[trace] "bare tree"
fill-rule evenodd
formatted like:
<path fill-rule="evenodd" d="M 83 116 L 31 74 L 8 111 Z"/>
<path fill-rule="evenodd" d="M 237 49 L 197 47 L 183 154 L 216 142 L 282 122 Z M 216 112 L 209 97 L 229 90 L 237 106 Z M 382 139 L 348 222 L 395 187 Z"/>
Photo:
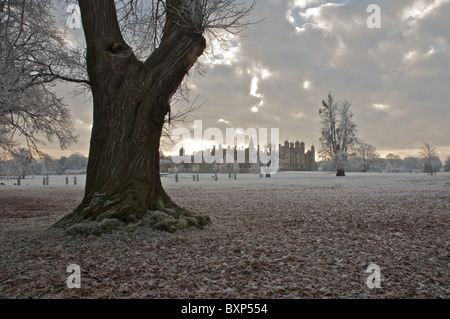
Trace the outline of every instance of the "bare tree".
<path fill-rule="evenodd" d="M 403 166 L 407 172 L 412 172 L 420 169 L 420 158 L 411 156 L 408 156 L 404 158 L 402 162 L 403 162 Z"/>
<path fill-rule="evenodd" d="M 69 156 L 66 160 L 63 167 L 64 170 L 76 170 L 80 171 L 81 170 L 85 170 L 87 166 L 88 159 L 84 156 L 78 153 L 74 153 Z"/>
<path fill-rule="evenodd" d="M 420 155 L 425 161 L 429 168 L 430 174 L 433 175 L 433 172 L 436 176 L 436 171 L 433 170 L 435 165 L 435 163 L 434 162 L 438 155 L 437 149 L 428 143 L 424 143 L 424 144 L 421 148 Z"/>
<path fill-rule="evenodd" d="M 60 98 L 54 93 L 53 88 L 58 80 L 62 80 L 88 84 L 86 79 L 76 77 L 84 72 L 78 63 L 79 59 L 75 52 L 71 51 L 66 41 L 62 36 L 63 32 L 49 13 L 51 9 L 51 2 L 43 0 L 5 0 L 0 2 L 1 17 L 0 22 L 0 149 L 9 150 L 15 146 L 14 139 L 19 135 L 25 137 L 30 152 L 35 155 L 42 155 L 38 147 L 44 144 L 43 137 L 50 142 L 57 140 L 64 150 L 77 141 L 73 133 L 72 121 L 69 111 Z"/>
<path fill-rule="evenodd" d="M 170 112 L 173 98 L 189 71 L 203 53 L 207 44 L 204 35 L 209 32 L 213 36 L 219 36 L 222 31 L 239 32 L 249 24 L 246 19 L 256 3 L 247 6 L 232 0 L 159 0 L 149 1 L 79 0 L 87 48 L 86 59 L 93 100 L 94 115 L 84 199 L 75 211 L 59 221 L 56 225 L 66 228 L 69 233 L 85 232 L 89 233 L 118 227 L 124 223 L 133 223 L 140 220 L 158 229 L 172 231 L 185 227 L 208 225 L 210 221 L 208 217 L 194 215 L 176 205 L 162 187 L 159 172 L 159 151 L 161 134 L 166 117 Z M 141 25 L 141 18 L 147 24 Z M 133 22 L 138 28 L 133 29 Z"/>
<path fill-rule="evenodd" d="M 450 172 L 450 158 L 449 156 L 445 162 L 444 167 L 444 171 L 446 172 Z"/>
<path fill-rule="evenodd" d="M 55 167 L 57 166 L 55 160 L 50 156 L 46 154 L 44 154 L 42 160 L 42 169 L 43 167 L 42 174 L 44 175 L 48 175 L 46 176 L 53 174 L 55 171 Z"/>
<path fill-rule="evenodd" d="M 25 177 L 27 167 L 28 168 L 32 161 L 32 156 L 28 149 L 23 148 L 19 148 L 12 151 L 12 155 L 15 168 L 16 168 L 17 174 L 20 178 L 24 179 Z"/>
<path fill-rule="evenodd" d="M 341 102 L 335 100 L 330 92 L 327 99 L 322 101 L 322 108 L 319 109 L 321 128 L 321 135 L 320 140 L 322 144 L 319 154 L 322 158 L 334 161 L 337 171 L 337 176 L 345 176 L 345 165 L 349 155 L 349 151 L 356 145 L 357 141 L 356 132 L 357 134 L 357 126 L 353 119 L 353 115 L 350 109 L 351 103 L 345 100 Z"/>
<path fill-rule="evenodd" d="M 371 161 L 372 161 L 376 158 L 379 158 L 380 155 L 376 152 L 376 148 L 373 146 L 369 144 L 364 142 L 361 142 L 357 144 L 357 145 L 354 149 L 355 154 L 362 162 L 362 171 L 365 172 L 369 169 Z"/>

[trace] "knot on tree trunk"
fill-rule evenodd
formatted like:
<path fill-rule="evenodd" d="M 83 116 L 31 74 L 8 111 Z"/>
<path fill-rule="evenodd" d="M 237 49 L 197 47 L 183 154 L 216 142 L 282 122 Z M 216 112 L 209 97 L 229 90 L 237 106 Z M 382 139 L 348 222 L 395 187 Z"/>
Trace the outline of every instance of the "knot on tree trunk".
<path fill-rule="evenodd" d="M 122 43 L 118 42 L 117 42 L 113 44 L 111 48 L 112 52 L 117 54 L 118 53 L 122 53 L 125 48 L 125 47 Z"/>
<path fill-rule="evenodd" d="M 119 42 L 116 42 L 112 44 L 108 51 L 109 54 L 113 54 L 114 56 L 124 58 L 131 57 L 133 53 L 132 49 L 127 45 Z"/>

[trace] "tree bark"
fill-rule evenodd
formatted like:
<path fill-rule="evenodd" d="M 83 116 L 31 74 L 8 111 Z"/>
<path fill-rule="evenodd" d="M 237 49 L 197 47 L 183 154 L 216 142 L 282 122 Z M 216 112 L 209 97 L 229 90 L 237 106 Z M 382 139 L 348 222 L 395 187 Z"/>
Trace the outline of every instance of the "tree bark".
<path fill-rule="evenodd" d="M 132 50 L 123 39 L 118 26 L 114 0 L 79 0 L 87 44 L 87 67 L 92 90 L 94 108 L 93 123 L 84 199 L 74 212 L 63 218 L 55 225 L 66 228 L 70 233 L 99 233 L 116 228 L 124 224 L 146 222 L 156 228 L 173 232 L 180 228 L 192 226 L 203 226 L 209 223 L 209 217 L 195 216 L 174 204 L 163 188 L 160 180 L 159 153 L 160 139 L 165 117 L 170 109 L 170 100 L 180 85 L 185 75 L 203 52 L 207 43 L 203 36 L 187 28 L 180 27 L 169 12 L 160 47 L 144 62 L 137 60 Z"/>

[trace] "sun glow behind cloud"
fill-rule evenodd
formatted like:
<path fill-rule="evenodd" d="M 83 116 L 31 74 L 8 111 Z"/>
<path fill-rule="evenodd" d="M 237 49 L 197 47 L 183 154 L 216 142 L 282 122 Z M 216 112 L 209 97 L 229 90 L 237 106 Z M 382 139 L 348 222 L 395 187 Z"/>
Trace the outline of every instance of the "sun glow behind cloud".
<path fill-rule="evenodd" d="M 251 110 L 253 113 L 257 113 L 264 104 L 264 96 L 262 93 L 258 92 L 259 87 L 258 84 L 260 80 L 264 80 L 270 77 L 271 75 L 270 71 L 269 70 L 262 67 L 255 67 L 253 71 L 252 72 L 248 71 L 249 74 L 253 73 L 253 77 L 252 79 L 250 91 L 250 95 L 259 99 L 261 99 L 260 100 L 259 104 L 252 107 Z"/>
<path fill-rule="evenodd" d="M 260 98 L 261 96 L 261 95 L 257 93 L 258 87 L 258 81 L 259 81 L 257 76 L 254 76 L 252 80 L 250 92 L 250 95 Z"/>
<path fill-rule="evenodd" d="M 385 104 L 378 104 L 374 103 L 376 104 L 372 104 L 373 107 L 378 110 L 386 110 L 390 108 L 390 106 Z"/>
<path fill-rule="evenodd" d="M 234 142 L 233 145 L 226 145 L 228 137 L 225 129 L 222 130 L 222 136 L 215 136 L 210 139 L 203 137 L 204 131 L 198 131 L 197 134 L 201 135 L 199 139 L 195 134 L 185 138 L 179 136 L 179 139 L 175 139 L 175 144 L 167 149 L 164 153 L 168 155 L 175 156 L 179 155 L 181 147 L 184 149 L 184 155 L 192 155 L 199 151 L 211 152 L 215 148 L 216 150 L 222 147 L 222 149 L 227 149 L 228 147 L 240 149 L 244 149 L 249 146 L 250 140 L 250 136 L 246 135 L 248 132 L 241 128 L 233 128 L 234 135 L 233 138 Z M 227 120 L 220 119 L 218 122 L 229 125 L 230 124 Z"/>
<path fill-rule="evenodd" d="M 303 89 L 307 90 L 311 89 L 311 82 L 309 81 L 304 81 L 303 84 Z"/>

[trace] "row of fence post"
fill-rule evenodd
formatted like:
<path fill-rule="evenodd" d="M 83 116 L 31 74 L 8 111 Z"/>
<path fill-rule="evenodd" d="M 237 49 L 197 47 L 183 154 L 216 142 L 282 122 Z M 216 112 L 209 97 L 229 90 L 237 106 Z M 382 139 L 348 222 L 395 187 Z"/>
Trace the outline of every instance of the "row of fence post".
<path fill-rule="evenodd" d="M 43 177 L 43 185 L 49 185 L 49 177 L 47 176 L 45 177 Z M 77 178 L 75 175 L 73 178 L 73 185 L 77 185 Z M 69 185 L 69 179 L 68 175 L 65 179 L 65 184 L 68 185 Z"/>
<path fill-rule="evenodd" d="M 193 181 L 195 181 L 199 182 L 199 173 L 191 175 L 193 176 Z M 218 174 L 216 173 L 215 172 L 213 177 L 215 181 L 218 181 Z M 177 174 L 176 172 L 175 177 L 175 181 L 178 182 L 179 182 L 178 172 Z M 234 179 L 237 179 L 237 175 L 238 174 L 234 173 Z M 232 178 L 232 174 L 230 173 L 229 172 L 229 176 L 230 180 Z"/>
<path fill-rule="evenodd" d="M 43 177 L 42 185 L 49 185 L 49 176 L 44 176 L 46 177 Z M 77 178 L 75 175 L 73 178 L 73 185 L 77 185 Z M 21 186 L 21 179 L 20 176 L 17 180 L 17 185 Z M 65 184 L 68 185 L 69 185 L 69 177 L 66 177 L 65 180 Z"/>

